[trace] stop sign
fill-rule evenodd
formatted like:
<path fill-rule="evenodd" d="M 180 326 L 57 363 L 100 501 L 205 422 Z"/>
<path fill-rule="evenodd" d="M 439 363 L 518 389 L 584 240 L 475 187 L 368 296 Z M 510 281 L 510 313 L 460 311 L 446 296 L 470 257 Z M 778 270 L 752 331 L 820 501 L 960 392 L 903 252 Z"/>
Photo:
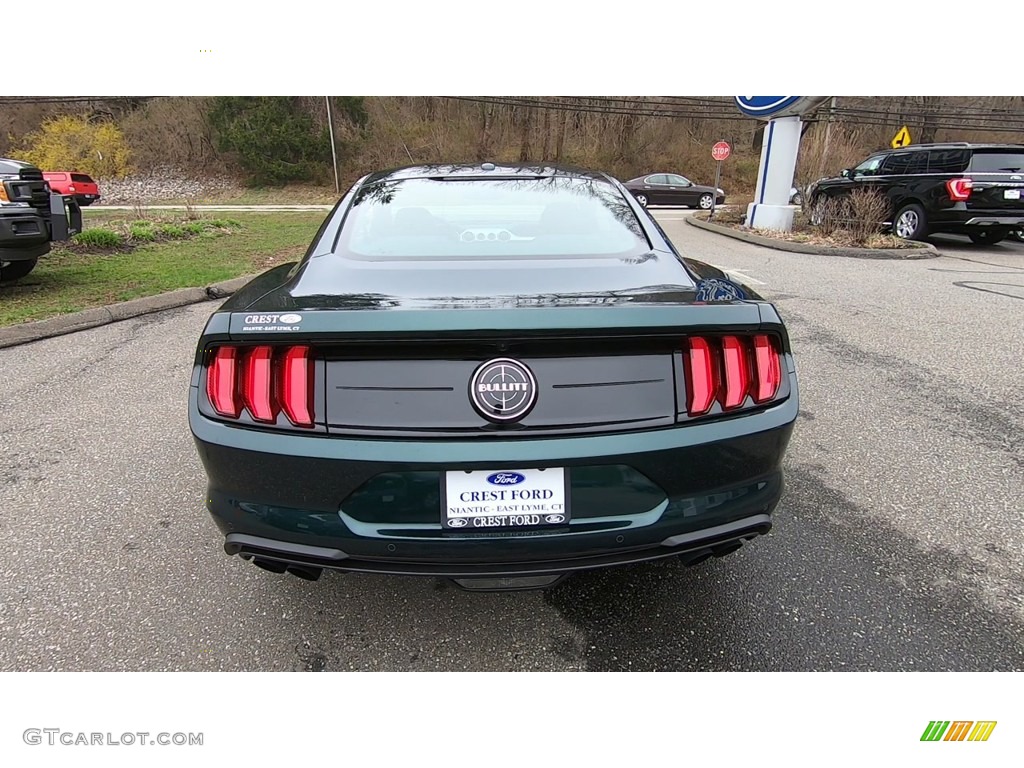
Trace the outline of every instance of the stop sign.
<path fill-rule="evenodd" d="M 728 158 L 731 152 L 731 147 L 727 142 L 721 141 L 713 145 L 711 154 L 714 160 L 718 161 L 722 161 Z"/>

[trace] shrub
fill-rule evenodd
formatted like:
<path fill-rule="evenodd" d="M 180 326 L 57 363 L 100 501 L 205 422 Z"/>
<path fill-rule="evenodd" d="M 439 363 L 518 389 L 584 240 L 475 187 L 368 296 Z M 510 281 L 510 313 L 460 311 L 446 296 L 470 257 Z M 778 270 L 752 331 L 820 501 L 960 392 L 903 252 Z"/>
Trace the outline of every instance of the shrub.
<path fill-rule="evenodd" d="M 103 228 L 91 228 L 85 230 L 74 237 L 74 242 L 87 246 L 106 249 L 112 249 L 120 247 L 124 245 L 124 237 L 120 234 L 114 231 Z"/>
<path fill-rule="evenodd" d="M 182 225 L 182 229 L 189 234 L 198 235 L 208 228 L 208 224 L 204 222 L 192 221 Z"/>
<path fill-rule="evenodd" d="M 104 178 L 122 177 L 131 171 L 130 153 L 120 129 L 112 122 L 90 122 L 85 116 L 63 116 L 45 120 L 39 130 L 27 136 L 22 150 L 15 153 L 17 157 L 46 170 L 73 170 Z"/>
<path fill-rule="evenodd" d="M 172 239 L 183 238 L 189 234 L 184 227 L 174 224 L 163 224 L 158 227 L 157 231 L 159 234 Z"/>
<path fill-rule="evenodd" d="M 156 235 L 152 223 L 144 221 L 132 223 L 129 228 L 129 235 L 132 240 L 144 242 L 150 242 L 156 240 Z"/>
<path fill-rule="evenodd" d="M 891 207 L 887 197 L 876 190 L 866 189 L 857 189 L 850 195 L 849 206 L 850 220 L 847 227 L 856 242 L 865 242 L 871 237 L 880 233 L 884 222 L 888 217 Z"/>

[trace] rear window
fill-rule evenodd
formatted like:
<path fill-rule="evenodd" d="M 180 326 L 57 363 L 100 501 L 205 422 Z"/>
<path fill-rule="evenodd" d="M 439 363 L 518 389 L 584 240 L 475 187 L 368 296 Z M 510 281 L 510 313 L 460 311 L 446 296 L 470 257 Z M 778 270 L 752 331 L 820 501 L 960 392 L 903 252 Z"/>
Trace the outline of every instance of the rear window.
<path fill-rule="evenodd" d="M 1024 172 L 1024 152 L 988 152 L 976 151 L 971 161 L 970 170 L 977 173 L 1004 173 L 1019 174 Z"/>
<path fill-rule="evenodd" d="M 468 259 L 608 257 L 630 257 L 650 251 L 650 245 L 626 198 L 610 183 L 597 179 L 558 176 L 541 178 L 436 180 L 432 179 L 385 180 L 365 186 L 356 193 L 342 230 L 341 243 L 351 257 L 373 260 L 415 258 Z"/>
<path fill-rule="evenodd" d="M 93 179 L 89 176 L 85 174 L 75 173 L 71 173 L 71 180 L 75 182 L 88 183 L 93 183 Z"/>

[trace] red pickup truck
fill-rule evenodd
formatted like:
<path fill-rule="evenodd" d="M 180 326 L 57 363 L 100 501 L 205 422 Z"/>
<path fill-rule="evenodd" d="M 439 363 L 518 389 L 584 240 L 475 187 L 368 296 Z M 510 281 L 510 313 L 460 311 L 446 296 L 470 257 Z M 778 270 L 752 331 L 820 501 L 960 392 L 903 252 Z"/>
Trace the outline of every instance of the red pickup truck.
<path fill-rule="evenodd" d="M 75 172 L 44 172 L 43 177 L 50 185 L 53 192 L 62 195 L 73 195 L 80 206 L 87 206 L 100 200 L 100 194 L 98 184 L 87 174 Z"/>

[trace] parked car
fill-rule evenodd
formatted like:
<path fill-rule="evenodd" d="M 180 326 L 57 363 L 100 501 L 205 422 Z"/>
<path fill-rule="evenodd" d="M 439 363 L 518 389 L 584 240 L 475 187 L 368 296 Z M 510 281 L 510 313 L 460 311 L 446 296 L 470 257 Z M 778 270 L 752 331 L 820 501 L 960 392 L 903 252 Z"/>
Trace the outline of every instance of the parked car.
<path fill-rule="evenodd" d="M 301 262 L 274 267 L 238 291 L 210 317 L 196 347 L 188 407 L 190 427 L 208 478 L 206 507 L 224 535 L 224 550 L 270 571 L 316 580 L 324 569 L 444 577 L 470 589 L 542 588 L 575 571 L 674 557 L 690 564 L 730 553 L 768 529 L 783 489 L 781 463 L 798 411 L 797 377 L 786 329 L 774 306 L 715 267 L 683 257 L 623 185 L 606 175 L 561 167 L 485 164 L 478 166 L 420 166 L 372 174 L 358 181 L 327 217 Z"/>
<path fill-rule="evenodd" d="M 667 173 L 654 173 L 625 182 L 625 186 L 643 206 L 652 205 L 668 205 L 696 207 L 707 210 L 711 208 L 713 203 L 718 206 L 725 202 L 725 192 L 721 189 L 695 184 L 684 176 Z"/>
<path fill-rule="evenodd" d="M 81 231 L 81 212 L 76 200 L 52 192 L 40 169 L 30 164 L 0 157 L 0 281 L 6 282 L 16 280 L 29 274 L 36 266 L 39 258 L 49 252 L 52 241 L 64 240 Z"/>
<path fill-rule="evenodd" d="M 889 200 L 890 219 L 882 223 L 900 237 L 921 240 L 934 233 L 966 234 L 976 244 L 996 244 L 1024 224 L 1024 145 L 964 143 L 918 145 L 875 153 L 854 168 L 844 170 L 840 176 L 817 181 L 810 191 L 812 212 L 828 198 L 840 198 L 858 189 L 877 190 Z"/>
<path fill-rule="evenodd" d="M 73 195 L 80 206 L 87 206 L 99 201 L 101 196 L 97 182 L 87 174 L 75 172 L 52 172 L 48 171 L 43 174 L 44 178 L 50 185 L 53 191 L 63 195 Z"/>

